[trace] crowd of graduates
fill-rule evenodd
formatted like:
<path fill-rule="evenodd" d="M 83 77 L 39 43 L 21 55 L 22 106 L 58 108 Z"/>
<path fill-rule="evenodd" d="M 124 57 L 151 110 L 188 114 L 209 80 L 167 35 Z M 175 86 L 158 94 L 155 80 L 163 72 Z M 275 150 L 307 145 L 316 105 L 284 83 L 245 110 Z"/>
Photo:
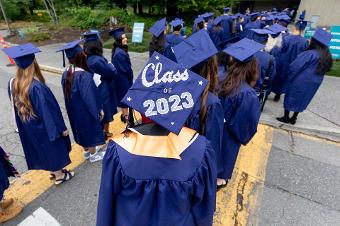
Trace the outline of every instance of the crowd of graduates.
<path fill-rule="evenodd" d="M 157 22 L 149 29 L 153 36 L 149 48 L 149 60 L 135 81 L 128 51 L 128 40 L 123 27 L 109 31 L 115 41 L 113 45 L 111 63 L 103 55 L 103 47 L 99 33 L 90 31 L 82 34 L 82 39 L 71 42 L 55 50 L 62 53 L 65 66 L 65 55 L 69 62 L 62 76 L 61 82 L 67 112 L 75 142 L 84 148 L 84 158 L 92 162 L 103 160 L 102 174 L 97 212 L 97 226 L 122 225 L 212 225 L 217 191 L 226 186 L 231 178 L 241 145 L 246 145 L 256 134 L 261 112 L 270 93 L 274 93 L 276 102 L 284 92 L 284 116 L 276 118 L 281 122 L 295 124 L 299 113 L 305 110 L 322 82 L 324 75 L 332 67 L 332 60 L 327 46 L 332 36 L 326 31 L 318 28 L 310 41 L 302 37 L 306 23 L 303 12 L 293 24 L 288 9 L 280 11 L 229 14 L 230 8 L 224 8 L 224 14 L 215 18 L 213 13 L 205 13 L 197 17 L 194 22 L 192 35 L 186 37 L 183 31 L 183 22 L 179 17 L 171 21 L 169 30 L 165 17 Z M 29 170 L 45 170 L 50 172 L 50 179 L 59 185 L 73 178 L 75 173 L 64 168 L 71 162 L 69 155 L 71 144 L 68 130 L 65 125 L 59 105 L 45 81 L 34 55 L 41 50 L 30 43 L 2 50 L 16 61 L 17 74 L 8 84 L 9 95 L 14 109 L 17 127 Z M 18 175 L 5 152 L 0 149 L 0 199 L 9 185 L 7 177 Z M 120 107 L 121 111 L 120 120 L 127 125 L 127 129 L 115 137 L 109 130 L 109 125 Z M 13 199 L 3 199 L 0 203 L 2 222 L 17 215 L 5 210 L 13 203 Z M 136 123 L 134 116 L 137 111 L 142 115 L 141 123 Z M 105 151 L 99 150 L 108 138 L 109 142 Z"/>

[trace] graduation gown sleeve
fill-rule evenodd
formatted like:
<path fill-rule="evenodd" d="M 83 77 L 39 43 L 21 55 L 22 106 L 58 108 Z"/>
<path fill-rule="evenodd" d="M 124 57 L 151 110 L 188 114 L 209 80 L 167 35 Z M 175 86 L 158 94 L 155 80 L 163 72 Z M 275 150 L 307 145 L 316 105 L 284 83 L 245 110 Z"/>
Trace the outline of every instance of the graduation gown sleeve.
<path fill-rule="evenodd" d="M 79 87 L 79 89 L 80 95 L 91 116 L 96 120 L 99 120 L 99 116 L 100 112 L 98 111 L 102 110 L 97 102 L 98 102 L 98 92 L 94 82 L 92 78 L 89 74 L 84 74 L 81 76 L 82 82 L 79 84 L 83 87 Z"/>
<path fill-rule="evenodd" d="M 216 159 L 215 152 L 211 145 L 209 141 L 207 141 L 206 150 L 206 154 L 202 163 L 202 165 L 198 171 L 197 170 L 197 175 L 193 179 L 193 204 L 192 209 L 193 215 L 196 225 L 203 226 L 212 225 L 214 211 L 216 206 L 216 176 L 217 178 L 216 169 Z"/>
<path fill-rule="evenodd" d="M 290 82 L 301 72 L 308 67 L 309 63 L 313 57 L 313 56 L 310 51 L 305 51 L 298 55 L 297 57 L 289 66 L 288 81 Z"/>
<path fill-rule="evenodd" d="M 132 81 L 133 79 L 133 73 L 131 65 L 131 62 L 129 57 L 127 53 L 122 53 L 120 50 L 119 53 L 118 51 L 114 57 L 112 57 L 112 61 L 117 69 L 119 71 L 125 75 Z"/>
<path fill-rule="evenodd" d="M 63 131 L 67 130 L 67 127 L 65 125 L 59 105 L 49 88 L 44 85 L 39 86 L 34 86 L 30 93 L 30 97 L 35 114 L 41 119 L 46 129 L 47 134 L 50 142 L 55 141 L 62 136 Z"/>
<path fill-rule="evenodd" d="M 253 95 L 249 92 L 245 92 L 239 99 L 239 105 L 232 117 L 230 121 L 229 128 L 228 128 L 233 137 L 237 139 L 241 144 L 246 145 L 252 138 L 256 133 L 259 120 L 260 116 L 260 105 L 257 96 Z"/>
<path fill-rule="evenodd" d="M 96 63 L 95 61 L 95 66 L 97 70 L 97 73 L 101 75 L 101 79 L 103 80 L 112 81 L 117 72 L 115 67 L 111 64 L 106 61 L 103 57 L 98 57 Z"/>

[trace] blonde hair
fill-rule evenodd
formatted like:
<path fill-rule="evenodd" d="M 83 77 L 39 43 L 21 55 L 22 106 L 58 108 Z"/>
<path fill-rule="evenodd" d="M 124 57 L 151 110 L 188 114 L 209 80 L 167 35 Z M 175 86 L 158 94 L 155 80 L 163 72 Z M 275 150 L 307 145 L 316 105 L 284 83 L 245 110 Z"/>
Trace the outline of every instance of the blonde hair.
<path fill-rule="evenodd" d="M 29 95 L 29 90 L 34 78 L 37 78 L 40 82 L 45 83 L 45 80 L 41 73 L 39 66 L 35 58 L 33 62 L 28 68 L 24 69 L 17 67 L 16 78 L 13 83 L 13 98 L 15 107 L 17 108 L 18 114 L 22 121 L 26 122 L 30 119 L 35 117 L 34 109 L 33 109 Z"/>

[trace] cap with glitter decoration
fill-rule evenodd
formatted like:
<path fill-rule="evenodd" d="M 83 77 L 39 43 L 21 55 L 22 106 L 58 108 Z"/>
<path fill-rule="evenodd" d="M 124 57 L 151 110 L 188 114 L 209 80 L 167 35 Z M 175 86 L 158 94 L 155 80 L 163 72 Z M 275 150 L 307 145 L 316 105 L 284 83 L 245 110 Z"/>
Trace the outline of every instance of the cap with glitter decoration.
<path fill-rule="evenodd" d="M 124 27 L 119 27 L 121 28 L 117 28 L 113 30 L 109 31 L 109 34 L 113 37 L 114 37 L 115 40 L 117 40 L 125 33 L 124 31 Z"/>
<path fill-rule="evenodd" d="M 28 44 L 25 44 L 8 48 L 4 49 L 2 49 L 3 52 L 13 59 L 18 67 L 22 69 L 25 69 L 32 64 L 35 58 L 35 53 L 41 52 L 39 48 L 38 48 L 34 45 L 30 43 L 26 43 Z"/>
<path fill-rule="evenodd" d="M 191 68 L 196 65 L 214 55 L 218 52 L 214 44 L 206 30 L 202 29 L 185 39 L 180 43 L 173 47 L 175 56 L 176 56 L 177 62 L 186 68 Z"/>
<path fill-rule="evenodd" d="M 225 49 L 223 51 L 234 58 L 238 60 L 238 61 L 245 62 L 249 61 L 254 54 L 264 48 L 265 46 L 259 43 L 249 39 L 245 38 L 238 42 L 231 45 Z"/>
<path fill-rule="evenodd" d="M 326 46 L 328 46 L 328 45 L 332 38 L 332 35 L 328 32 L 320 28 L 318 28 L 315 32 L 313 36 L 311 37 L 316 40 L 322 44 Z"/>
<path fill-rule="evenodd" d="M 149 32 L 151 32 L 155 37 L 159 37 L 164 31 L 166 28 L 166 22 L 167 24 L 166 18 L 164 18 L 162 19 L 157 21 L 149 30 Z"/>
<path fill-rule="evenodd" d="M 99 38 L 99 32 L 97 31 L 88 31 L 82 34 L 83 38 L 84 36 L 85 42 L 86 42 L 99 40 L 100 36 Z"/>
<path fill-rule="evenodd" d="M 122 100 L 123 103 L 134 109 L 149 118 L 156 123 L 168 130 L 176 134 L 178 134 L 192 111 L 195 104 L 199 99 L 208 82 L 205 79 L 186 68 L 170 60 L 164 56 L 156 52 L 154 53 L 140 73 L 138 77 L 125 96 Z"/>

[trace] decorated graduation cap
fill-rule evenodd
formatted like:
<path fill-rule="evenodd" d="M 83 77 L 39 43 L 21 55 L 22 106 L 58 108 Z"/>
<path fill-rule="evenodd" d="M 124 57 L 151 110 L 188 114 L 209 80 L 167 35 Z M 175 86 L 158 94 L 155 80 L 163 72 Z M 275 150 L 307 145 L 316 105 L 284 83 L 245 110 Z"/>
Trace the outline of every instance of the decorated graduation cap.
<path fill-rule="evenodd" d="M 164 128 L 178 135 L 181 129 L 186 121 L 192 110 L 194 105 L 200 97 L 208 82 L 205 79 L 186 68 L 170 60 L 164 56 L 156 52 L 154 52 L 134 83 L 122 100 L 123 103 L 136 110 Z"/>
<path fill-rule="evenodd" d="M 233 37 L 221 42 L 218 44 L 220 48 L 221 50 L 222 48 L 222 50 L 226 48 L 234 43 L 238 42 L 239 40 L 240 42 L 240 37 L 238 36 L 234 36 L 236 37 Z"/>
<path fill-rule="evenodd" d="M 167 24 L 166 18 L 164 18 L 162 19 L 157 21 L 149 30 L 149 32 L 153 34 L 155 37 L 159 37 L 164 31 L 166 28 L 166 22 Z"/>
<path fill-rule="evenodd" d="M 326 46 L 328 46 L 328 45 L 332 38 L 332 35 L 328 32 L 320 28 L 318 28 L 315 32 L 313 36 L 311 37 L 316 40 L 322 44 Z"/>
<path fill-rule="evenodd" d="M 170 22 L 170 25 L 174 27 L 181 26 L 182 26 L 184 22 L 180 19 L 178 18 L 176 18 L 176 19 Z"/>
<path fill-rule="evenodd" d="M 82 35 L 84 38 L 85 42 L 94 41 L 99 40 L 100 39 L 99 34 L 99 32 L 97 31 L 88 31 L 82 34 Z"/>
<path fill-rule="evenodd" d="M 33 62 L 35 58 L 35 53 L 41 52 L 40 49 L 31 43 L 26 43 L 28 44 L 25 44 L 8 48 L 4 49 L 2 49 L 3 52 L 13 59 L 18 67 L 22 69 L 25 69 L 30 66 Z"/>
<path fill-rule="evenodd" d="M 196 19 L 195 17 L 194 24 L 198 24 L 199 23 L 204 22 L 204 18 L 202 16 L 198 16 Z"/>
<path fill-rule="evenodd" d="M 265 46 L 259 43 L 254 41 L 247 38 L 245 38 L 231 45 L 225 49 L 223 51 L 237 60 L 241 62 L 247 62 L 251 59 L 254 54 L 264 48 Z"/>
<path fill-rule="evenodd" d="M 70 60 L 75 58 L 77 54 L 83 51 L 83 50 L 79 44 L 84 40 L 82 39 L 80 40 L 76 40 L 69 43 L 68 43 L 57 50 L 56 52 L 61 52 L 62 50 L 63 58 L 63 65 L 65 68 L 65 58 L 64 54 L 66 54 L 67 58 Z"/>
<path fill-rule="evenodd" d="M 124 27 L 119 27 L 121 28 L 117 28 L 113 30 L 109 31 L 109 34 L 116 40 L 117 40 L 125 33 L 124 31 Z"/>
<path fill-rule="evenodd" d="M 214 55 L 218 52 L 218 51 L 213 42 L 210 38 L 206 30 L 202 29 L 185 39 L 180 43 L 173 47 L 175 56 L 176 56 L 177 62 L 186 68 L 191 68 L 196 65 Z"/>

